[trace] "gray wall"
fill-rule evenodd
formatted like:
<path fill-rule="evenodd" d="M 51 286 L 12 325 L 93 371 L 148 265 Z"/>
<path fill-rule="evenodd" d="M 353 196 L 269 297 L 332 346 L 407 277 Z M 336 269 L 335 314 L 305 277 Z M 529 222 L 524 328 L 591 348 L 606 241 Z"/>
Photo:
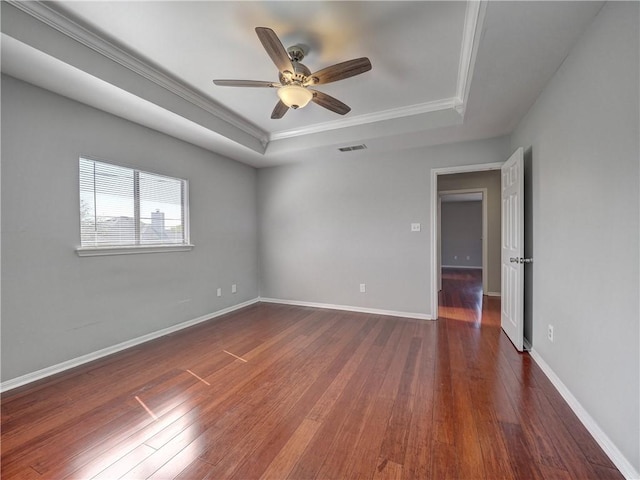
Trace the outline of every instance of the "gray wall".
<path fill-rule="evenodd" d="M 552 369 L 636 469 L 640 472 L 639 297 L 639 131 L 639 55 L 639 3 L 608 3 L 583 35 L 512 136 L 512 149 L 521 146 L 530 149 L 533 227 L 533 348 Z M 546 337 L 547 324 L 554 324 L 555 340 L 552 344 Z"/>
<path fill-rule="evenodd" d="M 371 152 L 365 159 L 356 152 L 348 154 L 338 161 L 312 161 L 308 163 L 261 169 L 258 173 L 259 195 L 261 297 L 370 308 L 431 315 L 431 270 L 430 194 L 431 168 L 496 162 L 508 159 L 510 145 L 507 137 L 494 139 L 400 151 L 393 154 Z M 410 231 L 410 223 L 422 223 L 422 231 L 416 234 Z M 367 284 L 367 293 L 361 294 L 358 289 L 360 283 Z"/>
<path fill-rule="evenodd" d="M 8 77 L 2 76 L 2 381 L 8 380 L 179 323 L 202 316 L 257 297 L 256 171 L 251 168 L 172 138 Z M 79 224 L 78 157 L 84 155 L 190 180 L 191 236 L 195 248 L 189 252 L 107 256 L 79 258 L 74 251 L 80 240 Z M 231 296 L 230 285 L 235 282 L 239 292 Z M 219 299 L 215 294 L 217 287 L 222 287 L 225 293 Z"/>
<path fill-rule="evenodd" d="M 482 268 L 482 201 L 466 201 L 464 202 L 443 202 L 441 206 L 441 226 L 442 250 L 441 257 L 443 266 L 457 266 Z"/>
<path fill-rule="evenodd" d="M 438 176 L 438 191 L 456 190 L 478 188 L 487 188 L 487 284 L 488 292 L 499 295 L 501 291 L 501 178 L 499 169 L 494 171 L 472 172 Z M 498 162 L 506 160 L 512 152 L 508 152 L 504 159 L 497 159 Z"/>

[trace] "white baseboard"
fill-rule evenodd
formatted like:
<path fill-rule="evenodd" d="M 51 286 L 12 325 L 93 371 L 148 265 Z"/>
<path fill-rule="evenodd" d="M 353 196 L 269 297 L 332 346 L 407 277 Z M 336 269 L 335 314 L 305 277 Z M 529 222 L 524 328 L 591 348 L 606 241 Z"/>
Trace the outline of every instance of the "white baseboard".
<path fill-rule="evenodd" d="M 482 268 L 482 266 L 473 266 L 455 265 L 441 265 L 441 268 L 463 269 L 477 269 L 481 270 Z"/>
<path fill-rule="evenodd" d="M 494 297 L 501 297 L 501 293 L 499 292 L 487 292 L 483 295 Z"/>
<path fill-rule="evenodd" d="M 620 451 L 592 417 L 573 395 L 551 368 L 533 348 L 530 352 L 532 358 L 545 374 L 582 423 L 606 454 L 620 471 L 626 479 L 640 479 L 640 474 Z"/>
<path fill-rule="evenodd" d="M 248 301 L 190 320 L 117 344 L 64 362 L 0 383 L 0 392 L 4 392 L 64 371 L 101 358 L 149 341 L 226 314 L 256 303 L 260 300 L 255 298 Z"/>
<path fill-rule="evenodd" d="M 424 320 L 433 320 L 432 316 L 427 314 L 396 311 L 385 310 L 351 306 L 299 301 L 260 297 L 260 302 L 282 304 L 296 306 L 312 307 L 316 308 L 348 311 L 383 315 Z"/>

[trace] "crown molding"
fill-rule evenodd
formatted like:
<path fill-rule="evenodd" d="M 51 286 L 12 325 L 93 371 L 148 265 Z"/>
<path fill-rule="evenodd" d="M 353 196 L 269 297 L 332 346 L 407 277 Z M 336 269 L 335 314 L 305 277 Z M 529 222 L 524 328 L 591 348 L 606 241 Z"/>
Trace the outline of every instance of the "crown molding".
<path fill-rule="evenodd" d="M 467 1 L 455 97 L 448 98 L 351 117 L 288 130 L 274 132 L 270 134 L 226 108 L 200 94 L 185 84 L 167 75 L 92 32 L 61 12 L 39 0 L 27 2 L 16 0 L 4 0 L 9 4 L 109 59 L 176 95 L 186 101 L 255 138 L 265 147 L 272 141 L 279 140 L 317 133 L 450 109 L 455 109 L 463 118 L 464 115 L 486 8 L 486 0 L 473 0 Z"/>
<path fill-rule="evenodd" d="M 230 124 L 257 139 L 265 147 L 268 142 L 268 133 L 252 123 L 241 118 L 231 111 L 203 96 L 184 84 L 154 68 L 97 35 L 63 14 L 40 1 L 25 2 L 17 0 L 4 0 L 9 4 L 98 53 L 115 62 L 218 118 Z"/>
<path fill-rule="evenodd" d="M 454 97 L 445 99 L 386 110 L 347 118 L 329 122 L 325 122 L 289 130 L 276 132 L 272 133 L 269 137 L 269 142 L 273 141 L 332 130 L 351 127 L 388 120 L 438 111 L 450 109 L 457 109 L 459 105 L 459 99 Z"/>
<path fill-rule="evenodd" d="M 464 26 L 457 81 L 456 96 L 459 100 L 459 104 L 456 108 L 460 114 L 464 116 L 467 101 L 475 64 L 476 56 L 480 40 L 487 4 L 486 0 L 472 0 L 467 2 Z"/>

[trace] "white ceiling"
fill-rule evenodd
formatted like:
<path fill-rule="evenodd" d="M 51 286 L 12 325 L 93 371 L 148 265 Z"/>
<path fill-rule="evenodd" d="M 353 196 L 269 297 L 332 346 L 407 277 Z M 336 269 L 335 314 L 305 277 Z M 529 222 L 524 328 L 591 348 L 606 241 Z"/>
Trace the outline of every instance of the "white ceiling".
<path fill-rule="evenodd" d="M 307 159 L 331 158 L 340 155 L 371 155 L 376 152 L 497 136 L 510 133 L 565 57 L 580 34 L 601 8 L 602 2 L 313 2 L 186 2 L 67 1 L 61 2 L 2 2 L 2 71 L 40 86 L 257 167 Z M 271 26 L 286 47 L 301 43 L 311 47 L 303 62 L 313 71 L 363 55 L 372 60 L 372 70 L 359 76 L 316 87 L 350 105 L 353 110 L 343 117 L 313 104 L 296 111 L 289 111 L 282 120 L 269 119 L 277 100 L 275 89 L 216 87 L 211 79 L 244 79 L 277 81 L 277 72 L 254 32 L 255 26 Z M 367 150 L 339 154 L 336 147 L 365 143 Z"/>

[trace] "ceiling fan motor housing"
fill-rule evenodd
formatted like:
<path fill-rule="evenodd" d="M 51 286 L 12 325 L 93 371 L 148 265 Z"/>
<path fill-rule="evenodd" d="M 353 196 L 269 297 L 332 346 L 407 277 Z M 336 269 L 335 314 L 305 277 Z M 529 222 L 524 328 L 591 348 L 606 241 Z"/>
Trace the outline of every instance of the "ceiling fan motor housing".
<path fill-rule="evenodd" d="M 311 75 L 311 71 L 303 64 L 298 62 L 299 61 L 292 60 L 292 65 L 294 68 L 294 72 L 292 72 L 292 75 L 285 75 L 281 72 L 279 72 L 279 79 L 281 84 L 285 85 L 294 83 L 295 84 L 300 84 L 304 83 L 307 78 Z"/>

